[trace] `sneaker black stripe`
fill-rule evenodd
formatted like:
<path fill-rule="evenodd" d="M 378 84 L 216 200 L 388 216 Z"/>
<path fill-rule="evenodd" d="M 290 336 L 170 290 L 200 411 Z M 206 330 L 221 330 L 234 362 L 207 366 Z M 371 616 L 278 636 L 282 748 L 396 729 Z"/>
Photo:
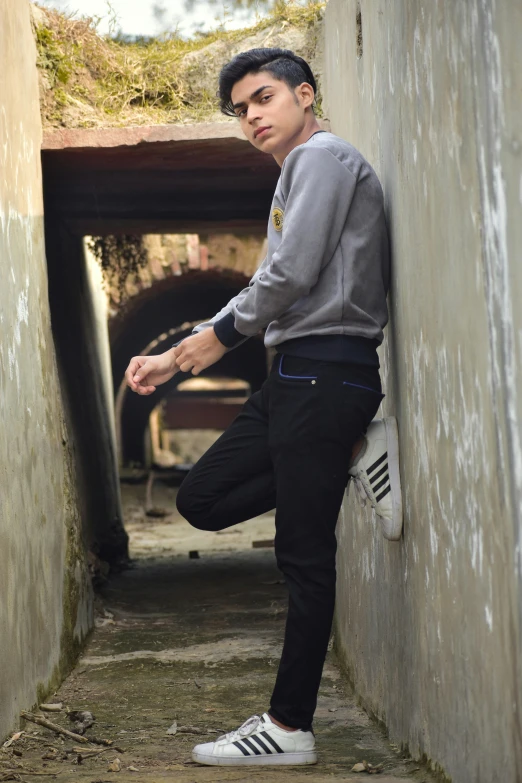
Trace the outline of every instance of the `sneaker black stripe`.
<path fill-rule="evenodd" d="M 233 744 L 240 749 L 245 756 L 249 756 L 251 755 L 248 750 L 244 748 L 242 744 L 238 741 L 234 741 Z"/>
<path fill-rule="evenodd" d="M 245 738 L 241 740 L 245 745 L 253 751 L 255 755 L 261 755 L 261 751 L 247 738 Z"/>
<path fill-rule="evenodd" d="M 388 472 L 384 477 L 377 485 L 372 487 L 372 488 L 374 492 L 375 493 L 381 489 L 389 480 L 389 477 Z"/>
<path fill-rule="evenodd" d="M 266 731 L 262 731 L 261 734 L 272 746 L 278 753 L 284 753 L 284 752 L 277 743 Z"/>
<path fill-rule="evenodd" d="M 388 466 L 386 463 L 379 471 L 372 476 L 370 481 L 372 483 L 377 480 L 381 476 L 388 470 Z"/>
<path fill-rule="evenodd" d="M 252 741 L 256 741 L 263 750 L 268 754 L 272 754 L 272 750 L 261 740 L 261 738 L 256 735 L 255 735 L 251 737 Z"/>
<path fill-rule="evenodd" d="M 383 492 L 379 494 L 376 498 L 376 503 L 380 502 L 381 499 L 385 497 L 385 495 L 389 493 L 391 489 L 391 487 L 392 486 L 388 485 Z"/>
<path fill-rule="evenodd" d="M 386 459 L 387 459 L 387 452 L 385 452 L 381 457 L 372 464 L 367 471 L 368 475 L 375 469 Z"/>

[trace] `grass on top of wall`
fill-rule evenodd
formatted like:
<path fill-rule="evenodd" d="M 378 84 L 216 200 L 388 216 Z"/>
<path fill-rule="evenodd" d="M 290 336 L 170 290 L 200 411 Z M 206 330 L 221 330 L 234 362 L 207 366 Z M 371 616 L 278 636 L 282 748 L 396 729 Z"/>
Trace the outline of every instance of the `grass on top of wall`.
<path fill-rule="evenodd" d="M 33 20 L 37 46 L 42 116 L 44 127 L 98 127 L 193 122 L 220 118 L 216 96 L 217 79 L 220 68 L 236 52 L 255 46 L 287 46 L 308 59 L 313 59 L 325 3 L 321 0 L 311 0 L 304 6 L 294 0 L 278 0 L 272 12 L 250 28 L 231 31 L 220 29 L 186 39 L 174 33 L 156 38 L 146 38 L 129 41 L 101 35 L 97 32 L 97 19 L 78 18 L 34 4 Z"/>

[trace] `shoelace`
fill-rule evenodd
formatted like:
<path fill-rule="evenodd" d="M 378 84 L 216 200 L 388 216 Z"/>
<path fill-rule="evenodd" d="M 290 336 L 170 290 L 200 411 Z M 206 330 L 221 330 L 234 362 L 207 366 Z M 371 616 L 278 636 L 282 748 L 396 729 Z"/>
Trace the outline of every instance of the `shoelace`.
<path fill-rule="evenodd" d="M 262 721 L 261 717 L 257 715 L 253 715 L 244 722 L 239 728 L 221 736 L 217 739 L 221 740 L 225 739 L 230 742 L 233 742 L 251 734 L 256 730 Z"/>

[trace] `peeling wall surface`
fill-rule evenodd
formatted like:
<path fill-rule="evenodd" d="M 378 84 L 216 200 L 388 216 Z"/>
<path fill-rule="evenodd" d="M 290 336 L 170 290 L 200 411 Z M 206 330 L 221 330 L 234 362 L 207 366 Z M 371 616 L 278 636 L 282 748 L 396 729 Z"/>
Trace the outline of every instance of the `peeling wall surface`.
<path fill-rule="evenodd" d="M 325 85 L 327 112 L 333 131 L 355 145 L 375 167 L 383 185 L 393 251 L 393 278 L 390 299 L 391 318 L 381 356 L 386 393 L 382 414 L 398 417 L 405 520 L 404 539 L 397 543 L 384 541 L 370 514 L 361 510 L 353 498 L 346 499 L 339 524 L 339 588 L 336 623 L 338 648 L 363 704 L 387 725 L 392 740 L 405 744 L 416 758 L 423 754 L 457 783 L 522 780 L 522 561 L 521 538 L 522 474 L 522 270 L 521 257 L 522 237 L 522 5 L 518 2 L 431 0 L 330 0 L 326 10 Z"/>
<path fill-rule="evenodd" d="M 0 479 L 0 738 L 17 725 L 18 715 L 55 687 L 70 665 L 92 622 L 92 597 L 85 567 L 77 500 L 73 484 L 73 461 L 61 398 L 50 323 L 44 241 L 42 191 L 40 160 L 41 128 L 36 69 L 36 54 L 30 22 L 29 3 L 25 0 L 4 0 L 0 5 L 0 280 Z"/>

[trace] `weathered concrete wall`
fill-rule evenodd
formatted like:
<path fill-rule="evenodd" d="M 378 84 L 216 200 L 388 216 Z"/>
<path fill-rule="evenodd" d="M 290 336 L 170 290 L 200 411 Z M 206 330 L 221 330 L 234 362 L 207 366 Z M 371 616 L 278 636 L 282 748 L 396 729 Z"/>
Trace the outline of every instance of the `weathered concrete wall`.
<path fill-rule="evenodd" d="M 522 781 L 522 560 L 521 537 L 522 475 L 522 266 L 520 262 L 522 181 L 522 5 L 518 2 L 431 0 L 330 0 L 326 13 L 325 92 L 332 130 L 352 142 L 374 164 L 383 184 L 393 246 L 391 318 L 382 355 L 387 396 L 382 410 L 398 417 L 405 510 L 405 538 L 399 543 L 385 542 L 371 520 L 352 499 L 346 501 L 339 527 L 339 595 L 337 611 L 337 645 L 363 703 L 387 724 L 391 738 L 407 745 L 414 756 L 425 755 L 457 782 Z"/>
<path fill-rule="evenodd" d="M 42 192 L 40 161 L 41 128 L 35 63 L 36 55 L 27 0 L 5 0 L 0 5 L 0 280 L 0 416 L 2 431 L 0 443 L 0 738 L 16 725 L 20 709 L 29 708 L 58 684 L 70 665 L 92 622 L 92 597 L 84 559 L 78 503 L 73 481 L 74 467 L 60 391 L 50 324 L 44 244 Z"/>
<path fill-rule="evenodd" d="M 70 233 L 67 227 L 47 211 L 45 224 L 50 308 L 62 393 L 68 414 L 68 421 L 72 437 L 76 465 L 75 482 L 80 494 L 84 536 L 87 546 L 102 559 L 115 565 L 128 559 L 128 537 L 123 528 L 118 477 L 115 467 L 117 463 L 112 400 L 110 396 L 111 382 L 106 376 L 108 355 L 108 337 L 106 324 L 100 323 L 99 291 L 93 276 L 93 260 L 87 258 L 82 237 Z"/>

